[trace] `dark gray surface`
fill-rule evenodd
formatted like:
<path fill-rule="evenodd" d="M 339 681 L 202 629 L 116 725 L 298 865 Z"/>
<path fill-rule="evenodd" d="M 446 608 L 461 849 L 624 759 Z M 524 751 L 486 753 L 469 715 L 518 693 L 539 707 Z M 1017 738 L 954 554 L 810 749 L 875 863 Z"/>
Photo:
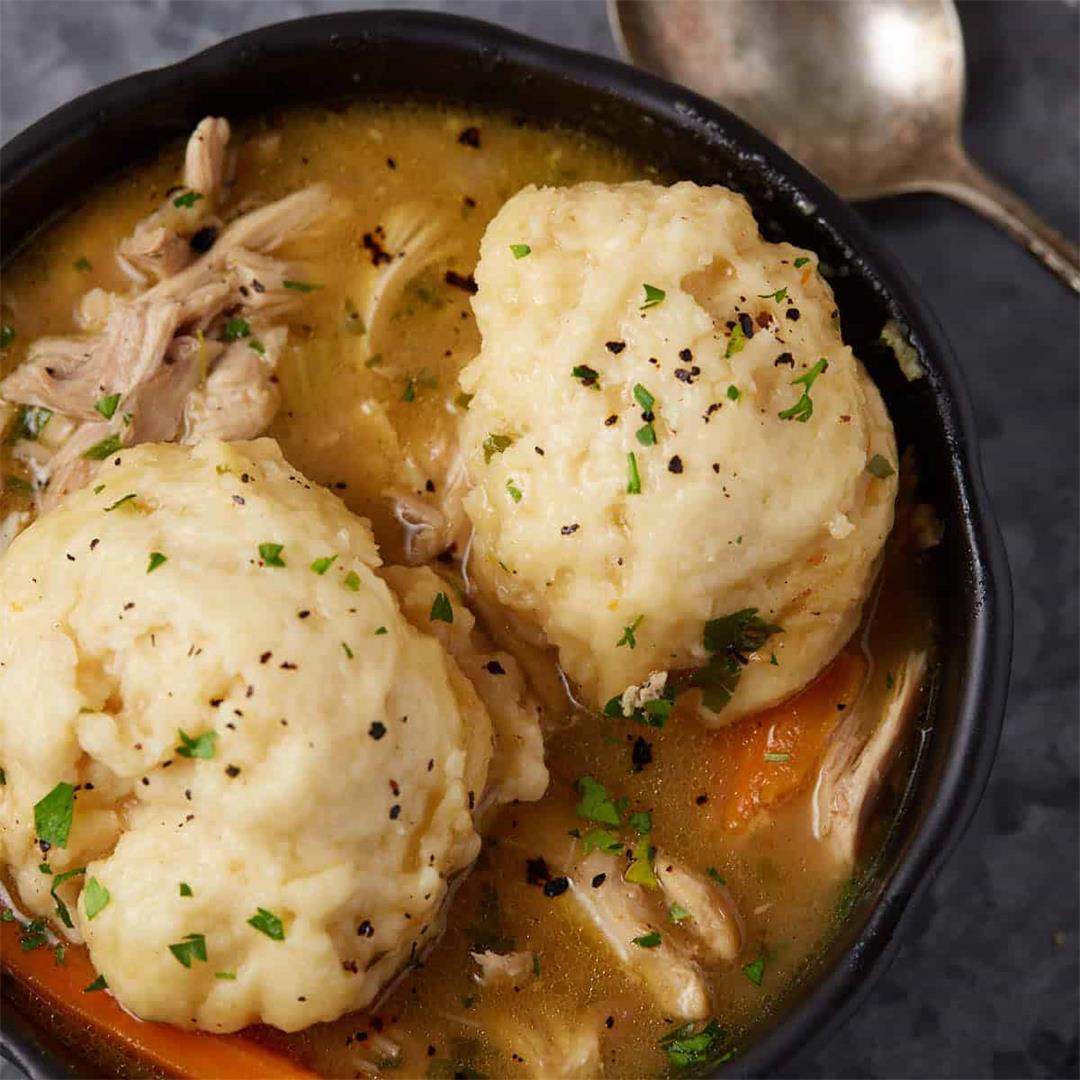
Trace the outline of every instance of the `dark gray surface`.
<path fill-rule="evenodd" d="M 790 1075 L 853 1077 L 1076 1077 L 1078 1072 L 1078 742 L 1077 679 L 1078 369 L 1080 318 L 1076 297 L 1005 238 L 961 208 L 935 198 L 914 196 L 864 207 L 865 215 L 933 305 L 959 356 L 974 400 L 988 481 L 1011 558 L 1016 590 L 1016 646 L 1012 690 L 1001 750 L 985 802 L 958 852 L 912 913 L 907 941 L 862 1008 L 828 1045 L 811 1052 Z M 961 4 L 969 64 L 969 104 L 965 137 L 974 156 L 1073 239 L 1077 235 L 1080 140 L 1079 18 L 1077 5 L 1057 0 Z M 0 7 L 0 133 L 6 139 L 56 105 L 103 81 L 178 58 L 246 28 L 343 5 L 285 0 L 273 3 L 57 3 L 4 0 Z M 416 5 L 478 16 L 560 43 L 615 56 L 601 3 L 534 2 L 453 2 Z"/>

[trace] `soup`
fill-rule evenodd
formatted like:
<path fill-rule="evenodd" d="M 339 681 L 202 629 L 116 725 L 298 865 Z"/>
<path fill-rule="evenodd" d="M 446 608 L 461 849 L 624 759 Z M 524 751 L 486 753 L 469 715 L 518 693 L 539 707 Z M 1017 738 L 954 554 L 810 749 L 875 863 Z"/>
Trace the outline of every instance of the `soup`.
<path fill-rule="evenodd" d="M 807 974 L 858 894 L 910 779 L 918 748 L 914 722 L 933 641 L 926 575 L 927 513 L 913 504 L 914 461 L 904 460 L 896 517 L 880 573 L 855 634 L 828 665 L 792 697 L 717 728 L 701 725 L 692 699 L 680 696 L 661 723 L 585 706 L 551 648 L 477 585 L 467 537 L 453 522 L 447 493 L 462 486 L 458 432 L 471 404 L 457 377 L 482 346 L 472 309 L 480 238 L 504 202 L 526 187 L 660 178 L 648 165 L 569 129 L 537 129 L 509 118 L 427 106 L 359 106 L 291 112 L 245 126 L 231 140 L 235 158 L 226 218 L 322 183 L 332 198 L 328 230 L 287 238 L 279 251 L 303 276 L 290 282 L 299 302 L 281 317 L 289 331 L 273 378 L 281 399 L 268 430 L 290 464 L 370 521 L 384 563 L 435 566 L 454 604 L 473 608 L 483 633 L 519 663 L 540 706 L 550 781 L 542 798 L 487 808 L 482 819 L 482 849 L 470 873 L 458 875 L 437 944 L 418 953 L 371 1007 L 288 1034 L 268 1026 L 248 1028 L 245 1036 L 321 1075 L 491 1076 L 576 1075 L 636 1076 L 700 1069 L 737 1053 Z M 36 339 L 74 332 L 73 311 L 90 286 L 121 294 L 132 284 L 113 252 L 155 206 L 186 197 L 174 188 L 179 152 L 172 150 L 94 193 L 20 254 L 3 278 L 4 375 L 18 368 Z M 24 444 L 71 436 L 49 417 L 10 408 L 0 459 L 5 480 L 3 516 L 8 537 L 29 525 L 41 494 L 41 467 Z M 630 942 L 612 943 L 608 903 L 624 903 L 634 919 L 636 898 L 600 899 L 623 876 L 662 897 L 664 917 L 645 920 Z M 105 1068 L 121 1068 L 105 1019 L 85 1052 Z M 709 1000 L 709 1016 L 679 1014 L 668 1003 L 698 988 Z M 15 994 L 32 995 L 6 937 Z M 677 964 L 649 966 L 641 957 L 671 948 Z M 716 908 L 710 940 L 705 917 L 688 897 Z M 24 930 L 23 942 L 50 944 L 46 930 Z"/>

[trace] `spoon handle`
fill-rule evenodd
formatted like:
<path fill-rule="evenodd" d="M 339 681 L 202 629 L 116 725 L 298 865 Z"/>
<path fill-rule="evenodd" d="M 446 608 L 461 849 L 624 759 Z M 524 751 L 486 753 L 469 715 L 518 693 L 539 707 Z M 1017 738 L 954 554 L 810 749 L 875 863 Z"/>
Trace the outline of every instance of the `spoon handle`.
<path fill-rule="evenodd" d="M 926 178 L 924 187 L 963 203 L 1003 229 L 1076 291 L 1080 293 L 1080 250 L 1060 233 L 1045 222 L 1028 206 L 1013 193 L 993 179 L 971 160 L 962 149 L 957 148 L 956 153 L 948 156 L 935 174 Z"/>

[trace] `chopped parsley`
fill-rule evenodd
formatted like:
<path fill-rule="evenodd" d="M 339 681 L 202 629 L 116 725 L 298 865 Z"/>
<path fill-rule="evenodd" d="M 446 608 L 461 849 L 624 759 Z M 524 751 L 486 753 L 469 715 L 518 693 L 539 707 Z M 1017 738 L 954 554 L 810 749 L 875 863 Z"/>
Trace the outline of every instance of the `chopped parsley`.
<path fill-rule="evenodd" d="M 66 881 L 85 873 L 85 867 L 77 867 L 55 876 L 50 889 L 50 893 L 56 904 L 57 913 L 65 927 L 71 929 L 74 925 L 67 906 L 57 892 L 57 888 Z"/>
<path fill-rule="evenodd" d="M 520 243 L 508 245 L 515 259 L 520 259 L 529 255 L 532 249 L 528 244 Z"/>
<path fill-rule="evenodd" d="M 8 348 L 15 340 L 17 335 L 14 327 L 8 324 L 4 324 L 0 326 L 0 348 Z"/>
<path fill-rule="evenodd" d="M 746 344 L 746 337 L 740 324 L 737 320 L 732 328 L 725 352 L 725 358 L 729 359 L 744 349 Z"/>
<path fill-rule="evenodd" d="M 662 936 L 658 931 L 653 931 L 644 935 L 632 939 L 632 943 L 646 949 L 652 949 L 658 947 L 662 941 Z"/>
<path fill-rule="evenodd" d="M 756 986 L 761 986 L 765 968 L 765 960 L 763 955 L 759 955 L 754 961 L 742 967 L 743 974 Z"/>
<path fill-rule="evenodd" d="M 248 343 L 248 347 L 261 356 L 261 355 L 265 355 L 265 347 L 261 341 L 252 337 Z"/>
<path fill-rule="evenodd" d="M 642 384 L 638 383 L 633 387 L 633 396 L 645 412 L 652 411 L 655 404 L 655 398 Z"/>
<path fill-rule="evenodd" d="M 128 504 L 133 503 L 137 498 L 137 493 L 128 493 L 115 501 L 110 505 L 105 508 L 105 512 L 110 512 Z"/>
<path fill-rule="evenodd" d="M 629 717 L 624 716 L 620 695 L 613 696 L 604 706 L 604 715 L 632 720 L 662 730 L 674 707 L 674 689 L 670 683 L 663 696 L 648 702 L 633 710 Z"/>
<path fill-rule="evenodd" d="M 189 884 L 185 882 L 179 882 L 179 895 L 182 897 L 193 897 L 193 892 Z"/>
<path fill-rule="evenodd" d="M 309 293 L 321 287 L 321 285 L 286 279 L 281 282 L 284 288 L 303 293 Z"/>
<path fill-rule="evenodd" d="M 361 584 L 359 576 L 355 571 L 350 570 L 343 579 L 343 586 L 350 591 L 358 592 Z"/>
<path fill-rule="evenodd" d="M 278 543 L 263 542 L 258 546 L 258 550 L 260 558 L 267 567 L 285 567 L 286 565 L 281 555 L 285 545 Z"/>
<path fill-rule="evenodd" d="M 673 923 L 678 924 L 687 919 L 692 917 L 689 911 L 677 903 L 672 903 L 669 907 L 669 917 Z"/>
<path fill-rule="evenodd" d="M 352 659 L 355 657 L 353 652 L 347 643 L 343 641 L 341 644 L 343 650 L 348 659 Z"/>
<path fill-rule="evenodd" d="M 92 446 L 82 454 L 82 459 L 102 461 L 121 449 L 122 444 L 119 434 L 113 433 L 104 439 Z"/>
<path fill-rule="evenodd" d="M 403 392 L 401 400 L 408 403 L 414 402 L 416 397 L 415 381 L 411 377 L 407 380 L 405 389 Z"/>
<path fill-rule="evenodd" d="M 748 655 L 760 649 L 773 634 L 782 632 L 782 628 L 764 621 L 757 614 L 757 608 L 748 608 L 706 622 L 703 634 L 703 645 L 712 655 L 708 663 L 682 680 L 683 687 L 701 688 L 703 705 L 714 712 L 719 712 L 729 703 L 741 677 L 742 669 L 749 661 Z"/>
<path fill-rule="evenodd" d="M 88 920 L 92 920 L 107 907 L 111 899 L 109 891 L 94 876 L 87 881 L 83 894 L 84 906 Z"/>
<path fill-rule="evenodd" d="M 795 259 L 792 265 L 796 268 L 801 268 L 806 265 L 810 262 L 810 258 L 803 256 Z"/>
<path fill-rule="evenodd" d="M 712 881 L 721 886 L 726 886 L 726 881 L 714 866 L 708 866 L 706 869 L 706 874 Z"/>
<path fill-rule="evenodd" d="M 379 636 L 385 635 L 389 632 L 385 626 L 379 626 L 374 632 L 375 636 Z"/>
<path fill-rule="evenodd" d="M 514 440 L 513 436 L 503 434 L 491 433 L 484 440 L 482 445 L 485 464 L 489 464 L 494 455 L 502 453 L 511 446 Z"/>
<path fill-rule="evenodd" d="M 791 758 L 791 754 L 786 752 L 765 752 L 763 755 L 765 761 L 772 763 L 781 763 L 789 761 Z"/>
<path fill-rule="evenodd" d="M 39 839 L 51 845 L 62 848 L 66 847 L 74 814 L 74 785 L 67 782 L 60 782 L 34 806 L 35 831 Z"/>
<path fill-rule="evenodd" d="M 103 975 L 98 975 L 90 984 L 83 989 L 82 993 L 91 993 L 106 990 L 108 987 L 107 981 Z"/>
<path fill-rule="evenodd" d="M 441 621 L 449 624 L 453 624 L 453 609 L 450 601 L 446 594 L 440 591 L 435 597 L 432 604 L 429 619 L 431 621 Z"/>
<path fill-rule="evenodd" d="M 774 651 L 770 655 L 770 665 L 775 666 L 780 666 L 779 661 Z"/>
<path fill-rule="evenodd" d="M 636 646 L 636 631 L 643 620 L 645 614 L 640 614 L 630 623 L 624 627 L 622 636 L 615 647 L 628 646 L 632 651 Z"/>
<path fill-rule="evenodd" d="M 649 422 L 638 429 L 635 434 L 637 441 L 642 445 L 647 447 L 656 445 L 657 439 L 655 428 L 653 423 Z"/>
<path fill-rule="evenodd" d="M 652 888 L 659 888 L 659 882 L 655 874 L 653 863 L 655 853 L 649 834 L 644 834 L 636 842 L 632 851 L 632 862 L 625 875 L 625 881 Z"/>
<path fill-rule="evenodd" d="M 635 452 L 628 452 L 627 456 L 628 476 L 626 492 L 629 494 L 640 494 L 642 489 L 641 484 L 641 480 Z"/>
<path fill-rule="evenodd" d="M 235 317 L 228 320 L 224 329 L 223 338 L 226 342 L 233 342 L 240 339 L 249 337 L 251 333 L 251 329 L 249 323 L 245 320 L 239 317 Z"/>
<path fill-rule="evenodd" d="M 813 416 L 813 402 L 810 396 L 810 391 L 818 376 L 824 373 L 828 367 L 828 360 L 822 356 L 811 369 L 802 375 L 792 380 L 793 385 L 801 384 L 804 388 L 803 393 L 794 406 L 778 413 L 779 418 L 786 420 L 794 420 L 805 423 Z"/>
<path fill-rule="evenodd" d="M 325 574 L 330 567 L 336 560 L 338 556 L 334 555 L 316 558 L 310 565 L 310 569 L 320 576 Z"/>
<path fill-rule="evenodd" d="M 877 478 L 881 479 L 885 479 L 891 476 L 895 473 L 895 469 L 885 457 L 879 454 L 875 454 L 869 460 L 866 467 L 867 471 Z"/>
<path fill-rule="evenodd" d="M 182 941 L 168 946 L 169 950 L 179 963 L 186 968 L 191 968 L 193 958 L 203 962 L 207 962 L 207 952 L 204 934 L 191 933 L 186 935 Z"/>
<path fill-rule="evenodd" d="M 594 369 L 587 365 L 577 365 L 572 368 L 571 373 L 573 377 L 581 381 L 582 385 L 592 389 L 599 390 L 599 373 Z"/>
<path fill-rule="evenodd" d="M 53 415 L 52 411 L 48 408 L 32 406 L 23 406 L 19 412 L 12 433 L 11 439 L 24 439 L 30 441 L 36 441 Z"/>
<path fill-rule="evenodd" d="M 219 971 L 214 974 L 215 979 L 229 981 L 235 981 L 237 976 L 236 976 L 235 972 L 223 971 Z"/>
<path fill-rule="evenodd" d="M 94 406 L 95 410 L 107 419 L 111 419 L 115 412 L 121 397 L 120 393 L 113 393 L 97 401 Z"/>
<path fill-rule="evenodd" d="M 590 775 L 584 775 L 577 780 L 577 788 L 580 798 L 575 808 L 578 816 L 597 823 L 619 827 L 621 823 L 620 813 L 615 803 L 610 797 L 605 786 Z"/>
<path fill-rule="evenodd" d="M 37 918 L 27 923 L 21 929 L 19 940 L 20 946 L 23 951 L 33 951 L 48 944 L 48 937 L 45 918 Z"/>
<path fill-rule="evenodd" d="M 10 493 L 23 495 L 32 494 L 34 489 L 32 484 L 23 478 L 12 475 L 4 476 L 4 488 Z"/>
<path fill-rule="evenodd" d="M 594 850 L 599 850 L 612 854 L 622 851 L 625 845 L 615 834 L 606 829 L 597 828 L 586 832 L 581 838 L 586 856 Z"/>
<path fill-rule="evenodd" d="M 203 198 L 203 195 L 194 191 L 187 191 L 178 196 L 173 199 L 173 203 L 174 207 L 184 209 L 192 208 L 195 204 Z"/>
<path fill-rule="evenodd" d="M 661 303 L 666 298 L 666 293 L 664 290 L 649 284 L 643 284 L 644 296 L 644 303 L 641 304 L 640 310 L 644 311 Z"/>
<path fill-rule="evenodd" d="M 146 573 L 151 573 L 167 561 L 167 556 L 160 552 L 152 552 L 149 556 L 148 565 Z"/>
<path fill-rule="evenodd" d="M 278 941 L 284 940 L 285 934 L 282 920 L 271 912 L 260 907 L 255 915 L 248 919 L 247 923 L 273 940 Z"/>
<path fill-rule="evenodd" d="M 84 255 L 74 262 L 74 268 L 81 272 L 88 272 L 92 270 L 92 264 Z"/>
<path fill-rule="evenodd" d="M 651 813 L 647 811 L 636 811 L 629 816 L 628 821 L 631 827 L 635 829 L 639 834 L 644 835 L 652 832 L 652 820 Z"/>
<path fill-rule="evenodd" d="M 679 1071 L 704 1065 L 710 1061 L 717 1042 L 723 1038 L 725 1033 L 714 1018 L 698 1031 L 696 1023 L 692 1021 L 678 1028 L 659 1040 L 659 1044 L 665 1051 L 672 1066 Z"/>
<path fill-rule="evenodd" d="M 506 490 L 515 503 L 520 503 L 523 496 L 521 490 L 514 484 L 513 480 L 508 479 L 506 482 Z"/>
<path fill-rule="evenodd" d="M 189 736 L 182 729 L 178 729 L 178 735 L 181 741 L 174 751 L 181 757 L 191 759 L 211 760 L 215 757 L 217 732 L 213 730 L 209 730 L 196 737 Z"/>
<path fill-rule="evenodd" d="M 758 294 L 758 297 L 763 299 L 767 298 L 772 299 L 776 302 L 781 302 L 787 296 L 787 287 L 784 287 L 772 293 Z"/>

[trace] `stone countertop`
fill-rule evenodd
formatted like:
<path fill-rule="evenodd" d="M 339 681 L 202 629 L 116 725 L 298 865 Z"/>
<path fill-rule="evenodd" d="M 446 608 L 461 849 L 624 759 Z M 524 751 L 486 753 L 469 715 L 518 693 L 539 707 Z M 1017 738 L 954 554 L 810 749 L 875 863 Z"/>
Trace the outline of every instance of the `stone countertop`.
<path fill-rule="evenodd" d="M 910 196 L 864 206 L 861 211 L 935 309 L 959 357 L 974 402 L 986 475 L 1011 560 L 1016 596 L 1016 638 L 1011 695 L 1002 743 L 987 795 L 962 844 L 912 912 L 905 942 L 858 1012 L 831 1040 L 793 1065 L 788 1075 L 810 1077 L 1076 1077 L 1078 1068 L 1078 677 L 1078 369 L 1080 314 L 1076 297 L 1007 239 L 965 209 L 933 196 Z M 1080 136 L 1079 12 L 1075 1 L 960 3 L 970 74 L 965 136 L 973 156 L 1067 235 L 1077 237 Z M 314 2 L 67 2 L 0 0 L 0 132 L 5 140 L 52 108 L 101 82 L 178 59 L 244 29 L 340 6 Z M 549 0 L 516 3 L 461 0 L 420 5 L 488 19 L 536 36 L 611 56 L 616 55 L 602 3 Z"/>

